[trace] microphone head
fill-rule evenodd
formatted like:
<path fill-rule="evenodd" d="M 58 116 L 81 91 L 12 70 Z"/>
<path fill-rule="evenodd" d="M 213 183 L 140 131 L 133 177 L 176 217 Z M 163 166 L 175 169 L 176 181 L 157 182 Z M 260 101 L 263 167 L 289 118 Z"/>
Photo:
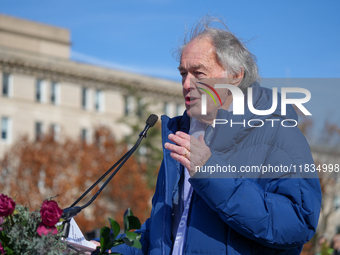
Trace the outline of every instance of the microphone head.
<path fill-rule="evenodd" d="M 156 123 L 158 119 L 158 116 L 154 114 L 151 114 L 146 121 L 146 124 L 150 126 L 151 127 L 153 127 Z"/>

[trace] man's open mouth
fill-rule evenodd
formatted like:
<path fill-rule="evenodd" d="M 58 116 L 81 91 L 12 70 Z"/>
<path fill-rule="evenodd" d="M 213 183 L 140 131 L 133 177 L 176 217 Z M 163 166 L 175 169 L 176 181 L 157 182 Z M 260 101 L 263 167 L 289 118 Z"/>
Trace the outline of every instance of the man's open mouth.
<path fill-rule="evenodd" d="M 186 105 L 191 105 L 196 103 L 199 99 L 200 98 L 187 96 L 186 95 L 185 100 Z"/>

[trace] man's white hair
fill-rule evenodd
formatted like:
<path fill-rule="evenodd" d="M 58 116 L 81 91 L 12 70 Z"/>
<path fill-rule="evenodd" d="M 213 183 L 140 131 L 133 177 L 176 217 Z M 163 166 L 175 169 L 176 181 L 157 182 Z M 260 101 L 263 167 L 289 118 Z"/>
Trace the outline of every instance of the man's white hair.
<path fill-rule="evenodd" d="M 191 30 L 191 32 L 184 35 L 183 43 L 176 52 L 178 61 L 179 60 L 187 44 L 196 38 L 202 38 L 207 37 L 211 39 L 214 46 L 216 55 L 219 62 L 224 68 L 228 76 L 235 76 L 244 70 L 244 76 L 242 81 L 238 87 L 244 91 L 254 82 L 260 80 L 260 77 L 258 73 L 258 67 L 256 63 L 256 58 L 244 45 L 238 37 L 231 32 L 229 30 L 223 21 L 218 18 L 210 16 L 206 16 L 198 20 Z M 223 28 L 217 28 L 210 25 L 214 22 L 221 24 Z"/>

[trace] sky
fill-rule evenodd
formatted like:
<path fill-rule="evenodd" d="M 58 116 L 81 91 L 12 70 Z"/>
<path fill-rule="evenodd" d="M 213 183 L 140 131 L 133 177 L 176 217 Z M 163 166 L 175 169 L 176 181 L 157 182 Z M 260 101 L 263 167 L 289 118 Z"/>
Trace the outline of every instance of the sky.
<path fill-rule="evenodd" d="M 71 59 L 77 61 L 163 78 L 179 81 L 178 63 L 172 54 L 181 43 L 180 40 L 199 18 L 208 14 L 223 18 L 230 30 L 242 39 L 248 48 L 257 58 L 261 78 L 340 78 L 340 52 L 339 48 L 340 36 L 340 0 L 259 0 L 253 1 L 247 0 L 204 0 L 187 1 L 171 0 L 67 0 L 0 0 L 0 13 L 69 29 L 71 33 Z M 335 122 L 340 123 L 340 114 L 335 111 L 339 108 L 340 82 L 338 86 L 333 86 L 329 94 L 326 86 L 313 86 L 312 100 L 316 113 L 315 119 L 331 115 Z M 327 91 L 320 97 L 319 89 Z"/>

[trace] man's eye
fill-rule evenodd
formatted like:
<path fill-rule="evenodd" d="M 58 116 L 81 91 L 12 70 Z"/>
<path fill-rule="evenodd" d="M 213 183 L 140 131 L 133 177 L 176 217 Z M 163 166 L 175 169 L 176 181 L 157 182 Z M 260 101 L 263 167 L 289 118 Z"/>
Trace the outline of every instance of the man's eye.
<path fill-rule="evenodd" d="M 181 72 L 180 74 L 183 78 L 184 75 L 185 77 L 187 73 L 185 72 Z"/>
<path fill-rule="evenodd" d="M 200 77 L 204 75 L 204 73 L 202 72 L 195 72 L 195 76 L 198 77 Z"/>

